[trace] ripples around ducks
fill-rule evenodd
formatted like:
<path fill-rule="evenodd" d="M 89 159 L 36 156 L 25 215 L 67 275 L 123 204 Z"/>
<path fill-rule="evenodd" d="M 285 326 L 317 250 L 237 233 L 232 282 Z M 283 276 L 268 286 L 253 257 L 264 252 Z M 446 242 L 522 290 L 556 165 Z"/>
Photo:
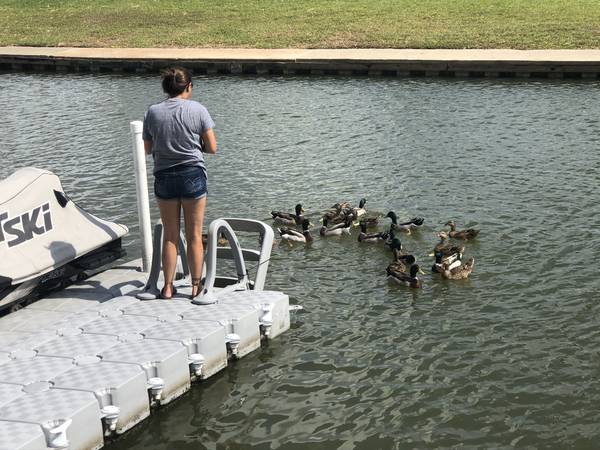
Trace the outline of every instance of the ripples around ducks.
<path fill-rule="evenodd" d="M 316 239 L 311 248 L 274 248 L 268 286 L 285 292 L 306 310 L 294 313 L 292 330 L 261 350 L 243 359 L 154 416 L 108 448 L 116 449 L 280 448 L 299 449 L 595 448 L 598 438 L 598 350 L 600 346 L 597 262 L 600 245 L 598 121 L 600 110 L 598 82 L 306 78 L 230 78 L 203 78 L 195 82 L 195 95 L 209 108 L 216 122 L 221 154 L 209 158 L 209 219 L 230 214 L 267 220 L 270 209 L 288 209 L 301 201 L 316 224 L 321 210 L 342 199 L 356 202 L 365 195 L 368 209 L 384 212 L 395 210 L 401 219 L 419 215 L 427 218 L 423 232 L 401 238 L 428 270 L 436 230 L 453 217 L 460 227 L 480 227 L 480 239 L 467 245 L 467 254 L 476 258 L 476 268 L 469 281 L 451 282 L 427 274 L 421 292 L 387 284 L 384 271 L 390 255 L 375 246 L 362 246 L 352 239 Z M 148 105 L 162 98 L 158 78 L 145 76 L 0 74 L 0 98 L 5 112 L 0 134 L 1 178 L 28 164 L 58 172 L 69 195 L 93 213 L 128 224 L 132 232 L 125 242 L 133 258 L 138 250 L 137 227 L 128 122 L 140 118 Z"/>

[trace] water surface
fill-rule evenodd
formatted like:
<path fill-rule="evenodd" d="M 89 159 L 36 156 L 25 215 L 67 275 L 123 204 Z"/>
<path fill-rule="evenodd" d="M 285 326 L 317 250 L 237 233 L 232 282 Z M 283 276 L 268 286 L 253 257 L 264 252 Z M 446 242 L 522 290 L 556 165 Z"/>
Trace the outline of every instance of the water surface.
<path fill-rule="evenodd" d="M 302 449 L 595 448 L 600 437 L 599 280 L 596 262 L 600 253 L 599 152 L 600 83 L 596 82 L 410 79 L 278 78 L 222 78 L 197 79 L 193 95 L 207 106 L 217 124 L 220 154 L 207 157 L 209 174 L 208 219 L 234 215 L 267 220 L 270 209 L 290 209 L 300 201 L 316 224 L 321 211 L 336 202 L 368 198 L 367 209 L 383 212 L 394 210 L 402 220 L 417 215 L 427 218 L 425 230 L 403 238 L 403 244 L 429 269 L 436 231 L 452 218 L 462 227 L 481 228 L 480 239 L 467 245 L 467 255 L 476 258 L 476 269 L 469 281 L 449 282 L 427 273 L 422 291 L 387 284 L 384 271 L 390 257 L 381 247 L 360 245 L 352 238 L 317 239 L 310 248 L 278 246 L 273 250 L 268 287 L 284 291 L 305 310 L 293 315 L 291 330 L 155 414 L 108 449 Z M 129 225 L 131 233 L 124 242 L 132 258 L 139 254 L 129 121 L 140 119 L 148 105 L 162 98 L 157 77 L 145 76 L 1 74 L 0 87 L 3 120 L 0 129 L 0 179 L 27 164 L 52 170 L 60 176 L 68 194 L 91 212 Z"/>

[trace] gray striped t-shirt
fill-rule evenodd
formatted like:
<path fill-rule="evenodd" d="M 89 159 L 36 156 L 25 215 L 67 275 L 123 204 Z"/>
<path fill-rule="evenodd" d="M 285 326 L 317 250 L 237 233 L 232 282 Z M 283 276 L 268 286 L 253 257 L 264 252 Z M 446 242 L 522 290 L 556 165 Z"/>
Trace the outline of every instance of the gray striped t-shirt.
<path fill-rule="evenodd" d="M 150 106 L 144 116 L 143 139 L 152 141 L 152 153 L 154 160 L 154 173 L 179 165 L 198 166 L 206 171 L 202 149 L 201 134 L 214 127 L 214 123 L 206 108 L 196 101 L 177 98 L 170 98 Z"/>

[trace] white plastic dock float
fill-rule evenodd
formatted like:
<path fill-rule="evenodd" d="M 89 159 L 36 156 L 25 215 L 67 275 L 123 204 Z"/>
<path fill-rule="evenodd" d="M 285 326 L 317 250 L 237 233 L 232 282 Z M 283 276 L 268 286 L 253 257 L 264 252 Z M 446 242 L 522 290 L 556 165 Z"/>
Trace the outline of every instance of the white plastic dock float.
<path fill-rule="evenodd" d="M 54 388 L 88 391 L 94 394 L 102 411 L 111 405 L 119 409 L 116 418 L 116 422 L 112 430 L 108 429 L 104 432 L 114 431 L 118 434 L 123 433 L 147 417 L 150 413 L 148 398 L 146 373 L 136 365 L 105 362 L 97 358 L 96 360 L 90 359 L 89 364 L 79 366 L 68 371 L 52 380 Z"/>
<path fill-rule="evenodd" d="M 216 304 L 212 305 L 199 306 L 189 310 L 183 311 L 182 316 L 185 321 L 216 322 L 225 327 L 226 331 L 226 340 L 230 351 L 235 357 L 240 358 L 260 347 L 260 342 L 259 313 L 256 309 L 249 305 L 235 305 Z"/>
<path fill-rule="evenodd" d="M 134 342 L 124 342 L 103 352 L 99 355 L 103 361 L 122 363 L 135 364 L 145 370 L 150 389 L 153 378 L 160 378 L 162 382 L 161 392 L 156 393 L 153 400 L 160 401 L 160 404 L 166 404 L 190 389 L 190 376 L 187 349 L 179 343 L 167 341 L 147 340 L 140 335 L 141 340 Z"/>
<path fill-rule="evenodd" d="M 197 379 L 206 379 L 221 370 L 227 366 L 226 328 L 217 322 L 204 322 L 196 321 L 182 320 L 177 322 L 165 323 L 151 328 L 141 333 L 148 339 L 152 339 L 174 341 L 178 342 L 185 346 L 187 350 L 189 359 L 196 355 L 200 355 L 202 358 L 200 367 L 189 368 L 193 371 L 192 376 Z"/>
<path fill-rule="evenodd" d="M 30 351 L 36 346 L 53 339 L 56 337 L 56 333 L 52 332 L 41 332 L 37 333 L 23 332 L 10 332 L 0 331 L 0 351 L 10 353 L 22 350 Z"/>
<path fill-rule="evenodd" d="M 101 414 L 96 398 L 92 393 L 73 390 L 52 389 L 50 384 L 36 386 L 37 392 L 29 392 L 25 395 L 21 396 L 0 408 L 0 421 L 14 421 L 34 424 L 38 424 L 42 429 L 46 437 L 47 446 L 54 448 L 95 450 L 101 448 L 104 444 Z"/>
<path fill-rule="evenodd" d="M 0 406 L 7 404 L 19 397 L 25 395 L 25 391 L 23 390 L 23 386 L 18 384 L 10 384 L 0 383 Z"/>
<path fill-rule="evenodd" d="M 271 291 L 236 291 L 222 297 L 219 301 L 220 304 L 227 305 L 250 305 L 259 311 L 261 330 L 264 336 L 271 339 L 276 337 L 290 328 L 289 303 L 289 297 L 281 292 Z"/>
<path fill-rule="evenodd" d="M 0 449 L 21 450 L 50 450 L 46 445 L 46 438 L 40 425 L 22 422 L 4 421 L 0 420 Z"/>
<path fill-rule="evenodd" d="M 206 379 L 226 367 L 230 357 L 240 358 L 261 346 L 261 338 L 272 339 L 290 328 L 288 296 L 280 292 L 263 290 L 273 241 L 273 229 L 261 222 L 243 219 L 216 219 L 210 226 L 202 293 L 194 301 L 184 298 L 189 286 L 184 244 L 180 248 L 179 279 L 176 283 L 181 295 L 170 301 L 157 299 L 160 274 L 160 246 L 162 226 L 156 225 L 150 274 L 139 271 L 140 260 L 100 272 L 0 318 L 0 450 L 97 450 L 114 435 L 127 431 L 151 414 L 153 406 L 160 407 L 188 391 L 192 381 Z M 89 249 L 102 262 L 108 254 L 117 254 L 124 227 L 97 219 L 81 210 L 60 191 L 60 184 L 50 172 L 29 169 L 17 178 L 20 190 L 27 193 L 30 185 L 44 191 L 30 197 L 45 203 L 40 211 L 52 211 L 36 224 L 33 213 L 20 213 L 18 198 L 10 197 L 10 213 L 25 217 L 32 236 L 27 253 L 7 253 L 27 260 L 27 267 L 36 267 L 34 249 L 38 233 L 45 235 L 40 245 L 52 246 L 54 252 L 61 255 L 52 266 L 53 255 L 45 254 L 43 269 L 29 276 L 20 268 L 13 279 L 11 272 L 0 273 L 0 305 L 15 305 L 15 292 L 32 293 L 32 281 L 55 277 L 63 270 L 57 264 L 68 264 L 64 270 L 72 279 L 74 269 L 91 266 L 93 271 L 98 264 L 65 241 L 64 249 L 53 241 L 52 231 L 61 225 L 51 221 L 58 216 L 67 224 L 72 214 L 89 229 L 99 229 L 105 238 L 93 241 L 102 247 Z M 235 232 L 257 233 L 260 250 L 242 249 L 237 239 Z M 236 275 L 231 277 L 216 276 L 216 265 L 220 259 L 234 259 Z M 245 258 L 258 264 L 254 280 L 249 277 Z M 218 247 L 216 238 L 222 234 L 227 238 L 229 247 Z M 78 262 L 71 267 L 63 252 L 71 252 Z M 7 215 L 0 190 L 0 222 Z M 0 240 L 0 261 L 8 248 Z M 0 264 L 0 269 L 13 267 Z M 62 239 L 69 235 L 62 230 Z"/>
<path fill-rule="evenodd" d="M 38 334 L 41 332 L 49 332 L 55 334 L 63 328 L 67 328 L 78 327 L 97 318 L 98 312 L 82 313 L 73 313 L 58 311 L 48 311 L 25 308 L 8 316 L 10 320 L 0 320 L 0 331 L 24 332 Z"/>

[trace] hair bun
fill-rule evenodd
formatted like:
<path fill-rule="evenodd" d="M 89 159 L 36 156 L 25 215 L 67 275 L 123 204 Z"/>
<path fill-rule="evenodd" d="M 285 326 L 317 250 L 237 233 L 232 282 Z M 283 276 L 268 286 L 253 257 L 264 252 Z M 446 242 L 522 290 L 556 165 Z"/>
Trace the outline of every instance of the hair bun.
<path fill-rule="evenodd" d="M 184 92 L 191 82 L 191 75 L 187 69 L 180 67 L 171 67 L 162 71 L 162 87 L 165 93 L 166 93 L 171 97 L 175 97 Z"/>

